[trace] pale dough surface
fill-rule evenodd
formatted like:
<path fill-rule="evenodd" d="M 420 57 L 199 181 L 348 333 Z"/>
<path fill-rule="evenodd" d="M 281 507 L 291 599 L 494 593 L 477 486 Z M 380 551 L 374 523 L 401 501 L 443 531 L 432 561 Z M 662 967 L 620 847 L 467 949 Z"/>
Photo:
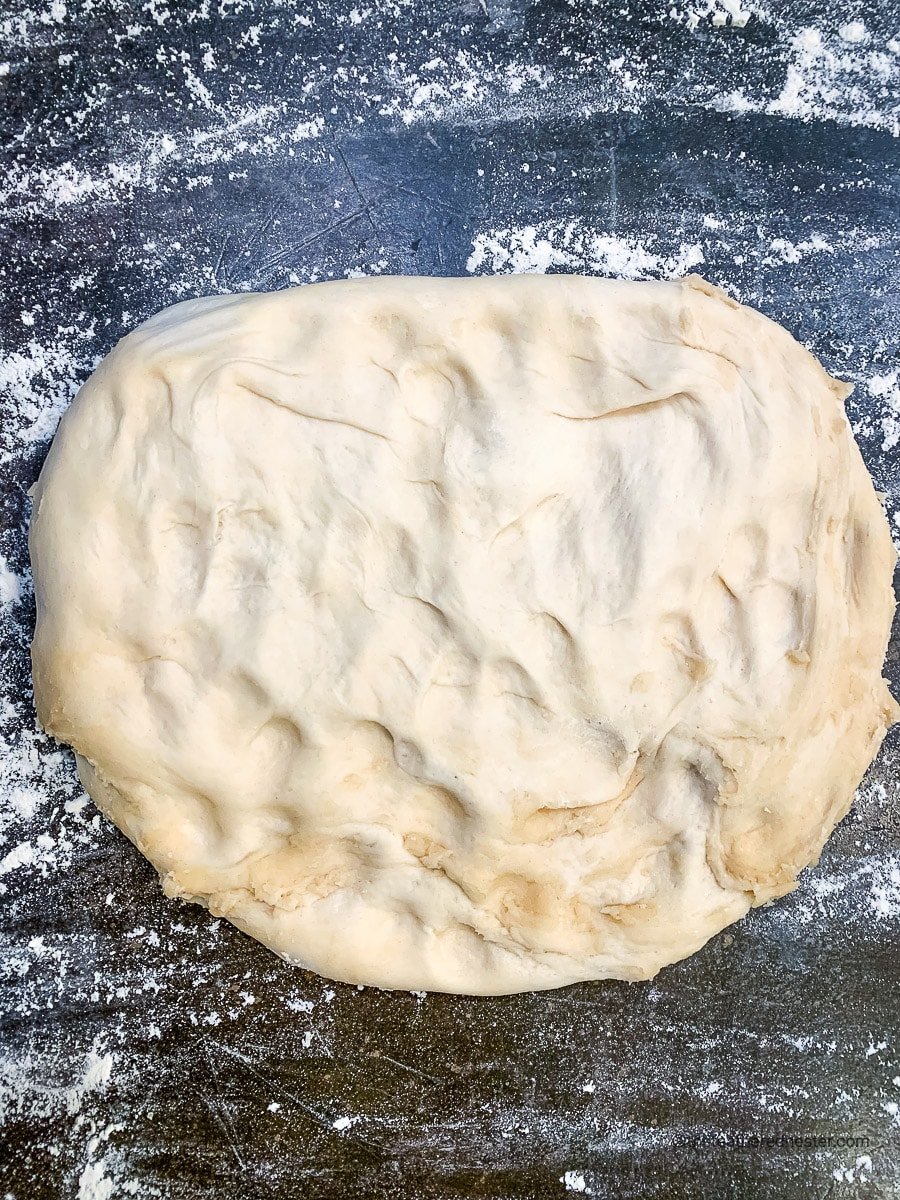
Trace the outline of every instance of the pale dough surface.
<path fill-rule="evenodd" d="M 783 329 L 696 278 L 671 283 L 627 283 L 559 276 L 456 280 L 383 278 L 189 302 L 162 312 L 117 345 L 67 411 L 36 490 L 31 545 L 39 613 L 33 653 L 36 704 L 44 727 L 75 748 L 91 796 L 159 869 L 168 894 L 198 900 L 290 959 L 337 979 L 400 988 L 495 994 L 603 977 L 644 978 L 694 950 L 753 905 L 784 894 L 820 851 L 897 711 L 880 673 L 894 605 L 890 532 L 842 410 L 846 391 Z"/>

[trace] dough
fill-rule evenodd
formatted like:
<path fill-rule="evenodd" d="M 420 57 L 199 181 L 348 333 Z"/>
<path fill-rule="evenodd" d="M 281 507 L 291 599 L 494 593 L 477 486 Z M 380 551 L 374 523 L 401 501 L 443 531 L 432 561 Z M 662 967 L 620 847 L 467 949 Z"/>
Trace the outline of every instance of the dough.
<path fill-rule="evenodd" d="M 38 609 L 32 666 L 40 722 L 77 751 L 82 780 L 96 802 L 158 868 L 167 894 L 203 903 L 290 960 L 336 979 L 393 988 L 496 994 L 605 977 L 642 979 L 692 952 L 751 907 L 788 892 L 842 815 L 897 709 L 880 674 L 894 604 L 890 532 L 842 411 L 847 390 L 781 328 L 701 281 L 629 283 L 560 276 L 460 280 L 385 278 L 179 303 L 126 337 L 100 366 L 65 415 L 36 490 L 31 543 Z"/>

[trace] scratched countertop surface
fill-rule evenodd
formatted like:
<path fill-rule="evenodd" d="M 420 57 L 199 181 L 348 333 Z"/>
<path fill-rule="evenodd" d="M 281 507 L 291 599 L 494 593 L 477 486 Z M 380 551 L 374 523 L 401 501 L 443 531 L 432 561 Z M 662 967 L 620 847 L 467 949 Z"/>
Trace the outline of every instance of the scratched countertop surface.
<path fill-rule="evenodd" d="M 289 0 L 44 0 L 0 5 L 0 976 L 0 1196 L 14 1200 L 331 1198 L 530 1197 L 893 1197 L 900 1194 L 900 730 L 890 734 L 846 818 L 793 895 L 757 911 L 648 984 L 604 982 L 492 1000 L 374 991 L 333 984 L 290 966 L 199 908 L 164 900 L 152 869 L 81 793 L 69 753 L 35 730 L 27 659 L 34 615 L 26 543 L 28 496 L 60 414 L 94 365 L 125 331 L 166 304 L 198 294 L 276 288 L 351 275 L 568 271 L 649 279 L 697 271 L 784 324 L 854 389 L 847 415 L 900 538 L 900 114 L 900 6 L 873 0 L 857 12 L 837 2 L 605 2 Z M 900 647 L 895 630 L 885 670 L 900 695 Z"/>

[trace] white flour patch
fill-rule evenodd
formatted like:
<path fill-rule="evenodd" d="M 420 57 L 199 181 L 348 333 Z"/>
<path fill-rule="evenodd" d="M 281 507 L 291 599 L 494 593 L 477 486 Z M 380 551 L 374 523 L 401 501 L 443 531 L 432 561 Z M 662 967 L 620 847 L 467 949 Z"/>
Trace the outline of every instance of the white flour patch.
<path fill-rule="evenodd" d="M 815 234 L 809 239 L 793 242 L 788 239 L 775 237 L 771 240 L 770 245 L 771 255 L 764 257 L 762 261 L 767 265 L 774 262 L 782 262 L 792 264 L 797 263 L 811 254 L 827 253 L 834 254 L 834 246 L 823 236 Z"/>
<path fill-rule="evenodd" d="M 71 118 L 74 128 L 98 130 L 109 151 L 100 159 L 58 161 L 53 130 L 26 129 L 33 152 L 14 160 L 0 189 L 0 199 L 10 211 L 51 212 L 86 203 L 109 204 L 131 195 L 169 189 L 173 172 L 203 180 L 212 166 L 291 156 L 297 142 L 320 142 L 329 154 L 332 136 L 376 119 L 411 126 L 437 122 L 450 127 L 466 122 L 511 121 L 550 113 L 577 119 L 593 112 L 638 112 L 654 102 L 672 103 L 672 79 L 659 54 L 659 40 L 675 23 L 695 32 L 701 23 L 709 36 L 739 38 L 750 21 L 773 30 L 774 41 L 753 51 L 768 66 L 731 91 L 722 91 L 717 74 L 697 62 L 676 88 L 677 104 L 733 113 L 760 112 L 802 121 L 825 120 L 900 132 L 900 41 L 895 33 L 881 35 L 856 18 L 836 27 L 798 26 L 780 12 L 736 0 L 708 0 L 690 5 L 659 4 L 656 16 L 660 32 L 641 49 L 619 45 L 614 26 L 593 50 L 565 42 L 537 41 L 530 55 L 506 56 L 489 41 L 462 47 L 457 42 L 467 28 L 424 27 L 415 42 L 400 42 L 375 66 L 360 67 L 352 55 L 332 61 L 314 56 L 303 63 L 302 87 L 292 78 L 288 101 L 257 79 L 261 66 L 246 66 L 243 75 L 255 85 L 237 102 L 227 89 L 234 72 L 226 55 L 206 41 L 185 50 L 174 45 L 157 47 L 153 69 L 164 79 L 175 119 L 140 129 L 130 113 L 114 113 L 102 92 Z M 30 9 L 0 22 L 0 38 L 13 48 L 60 47 L 59 60 L 73 60 L 66 23 L 45 20 L 47 10 Z M 251 26 L 240 44 L 260 55 L 276 53 L 279 30 L 294 23 L 278 10 L 266 26 Z M 122 69 L 151 27 L 135 23 L 113 38 Z M 357 9 L 359 22 L 336 9 L 333 21 L 354 28 L 386 13 Z M 771 77 L 781 78 L 774 92 Z"/>
<path fill-rule="evenodd" d="M 867 387 L 870 394 L 883 404 L 883 414 L 878 418 L 883 438 L 881 449 L 886 452 L 894 450 L 900 443 L 900 372 L 895 370 L 887 374 L 872 376 L 868 381 Z"/>
<path fill-rule="evenodd" d="M 26 1114 L 43 1117 L 62 1116 L 75 1117 L 93 1102 L 94 1093 L 102 1093 L 110 1081 L 115 1056 L 96 1042 L 87 1056 L 79 1062 L 72 1059 L 57 1047 L 52 1050 L 56 1079 L 69 1077 L 70 1083 L 47 1082 L 47 1048 L 32 1048 L 19 1056 L 0 1056 L 0 1119 L 7 1120 L 10 1116 Z"/>
<path fill-rule="evenodd" d="M 285 154 L 292 143 L 320 138 L 326 129 L 321 115 L 290 121 L 286 104 L 265 104 L 243 108 L 215 108 L 214 121 L 187 134 L 177 130 L 156 132 L 136 140 L 125 133 L 117 158 L 91 170 L 68 162 L 52 167 L 13 166 L 0 190 L 0 203 L 34 212 L 57 210 L 89 201 L 93 203 L 112 202 L 140 191 L 154 193 L 173 170 L 193 171 L 216 164 Z"/>
<path fill-rule="evenodd" d="M 837 1182 L 850 1184 L 857 1183 L 865 1183 L 869 1178 L 873 1170 L 872 1158 L 868 1155 L 863 1155 L 856 1158 L 853 1166 L 838 1167 L 833 1170 L 832 1176 Z"/>
<path fill-rule="evenodd" d="M 630 279 L 680 277 L 703 263 L 704 255 L 699 243 L 686 243 L 674 254 L 664 254 L 655 249 L 656 240 L 652 235 L 643 241 L 630 237 L 619 237 L 585 228 L 580 222 L 573 220 L 565 223 L 545 222 L 536 226 L 522 226 L 502 229 L 476 236 L 465 268 L 472 274 L 541 273 L 557 268 Z"/>
<path fill-rule="evenodd" d="M 24 702 L 5 733 L 0 725 L 0 832 L 4 845 L 0 860 L 0 897 L 8 891 L 10 876 L 25 869 L 46 876 L 64 870 L 89 848 L 95 845 L 100 819 L 91 807 L 80 808 L 70 803 L 81 796 L 80 784 L 74 778 L 68 754 L 48 746 L 48 740 L 35 729 Z M 52 812 L 61 801 L 64 807 L 51 822 Z"/>
<path fill-rule="evenodd" d="M 781 89 L 775 97 L 752 92 L 745 86 L 711 97 L 708 106 L 719 111 L 738 113 L 758 112 L 806 121 L 833 120 L 846 124 L 886 130 L 896 136 L 900 133 L 900 105 L 897 100 L 900 83 L 900 42 L 894 36 L 877 43 L 869 37 L 861 20 L 846 24 L 836 33 L 809 25 L 793 32 L 781 19 L 778 24 L 785 47 L 783 54 L 785 73 Z"/>
<path fill-rule="evenodd" d="M 853 923 L 883 923 L 888 926 L 900 919 L 900 851 L 883 850 L 855 862 L 842 864 L 839 871 L 828 870 L 823 864 L 802 872 L 797 890 L 765 910 L 766 921 L 774 925 L 797 929 L 835 922 L 848 929 Z"/>
<path fill-rule="evenodd" d="M 16 604 L 22 599 L 23 587 L 22 581 L 17 574 L 12 571 L 4 557 L 0 554 L 0 606 L 11 606 Z"/>
<path fill-rule="evenodd" d="M 576 1193 L 591 1196 L 592 1192 L 588 1188 L 585 1176 L 582 1172 L 573 1169 L 566 1171 L 559 1181 L 563 1184 L 567 1192 Z"/>
<path fill-rule="evenodd" d="M 560 270 L 630 279 L 677 278 L 695 270 L 701 272 L 712 252 L 734 245 L 734 229 L 722 234 L 721 223 L 709 214 L 697 226 L 695 239 L 683 240 L 677 250 L 665 252 L 662 247 L 672 245 L 673 237 L 669 230 L 641 238 L 592 229 L 579 219 L 500 228 L 476 234 L 465 268 L 472 274 L 537 273 Z M 831 240 L 817 233 L 795 242 L 767 232 L 758 225 L 751 230 L 741 262 L 754 261 L 766 266 L 793 265 L 810 256 L 835 253 Z M 843 245 L 858 243 L 864 236 L 845 230 Z"/>
<path fill-rule="evenodd" d="M 144 1189 L 128 1178 L 128 1165 L 114 1143 L 115 1135 L 124 1129 L 124 1125 L 105 1120 L 106 1094 L 112 1082 L 117 1056 L 95 1041 L 93 1048 L 80 1060 L 59 1046 L 48 1047 L 34 1044 L 22 1054 L 0 1058 L 0 1123 L 16 1118 L 51 1122 L 62 1131 L 66 1148 L 78 1161 L 75 1200 L 110 1200 L 113 1196 L 160 1195 L 156 1188 Z"/>
<path fill-rule="evenodd" d="M 543 92 L 551 85 L 553 77 L 546 67 L 516 62 L 496 66 L 490 60 L 470 50 L 462 50 L 447 58 L 438 56 L 417 66 L 398 60 L 388 62 L 384 81 L 393 95 L 380 109 L 381 116 L 399 118 L 407 125 L 436 118 L 447 120 L 459 119 L 467 113 L 495 111 L 507 117 L 524 112 L 533 92 Z"/>
<path fill-rule="evenodd" d="M 61 415 L 73 397 L 83 377 L 94 364 L 87 356 L 83 348 L 85 342 L 89 342 L 94 332 L 92 324 L 87 321 L 87 327 L 78 330 L 61 328 L 58 344 L 42 344 L 32 339 L 23 350 L 12 352 L 0 358 L 0 402 L 3 406 L 4 419 L 0 432 L 0 463 L 19 456 L 26 449 L 47 441 L 52 436 Z"/>

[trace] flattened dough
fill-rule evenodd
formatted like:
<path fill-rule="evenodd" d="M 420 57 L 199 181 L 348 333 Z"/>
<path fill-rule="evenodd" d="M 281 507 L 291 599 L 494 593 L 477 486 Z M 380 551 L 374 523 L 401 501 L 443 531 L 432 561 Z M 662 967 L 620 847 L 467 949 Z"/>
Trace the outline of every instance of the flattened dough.
<path fill-rule="evenodd" d="M 65 415 L 37 487 L 31 542 L 39 614 L 32 661 L 41 724 L 75 749 L 89 794 L 158 868 L 167 894 L 201 902 L 289 959 L 336 979 L 395 988 L 495 994 L 605 977 L 640 979 L 689 954 L 752 906 L 789 892 L 800 869 L 814 862 L 897 711 L 880 673 L 894 605 L 890 532 L 842 411 L 847 390 L 780 327 L 696 278 L 660 284 L 556 276 L 461 280 L 384 278 L 179 303 L 126 337 L 100 366 Z"/>

